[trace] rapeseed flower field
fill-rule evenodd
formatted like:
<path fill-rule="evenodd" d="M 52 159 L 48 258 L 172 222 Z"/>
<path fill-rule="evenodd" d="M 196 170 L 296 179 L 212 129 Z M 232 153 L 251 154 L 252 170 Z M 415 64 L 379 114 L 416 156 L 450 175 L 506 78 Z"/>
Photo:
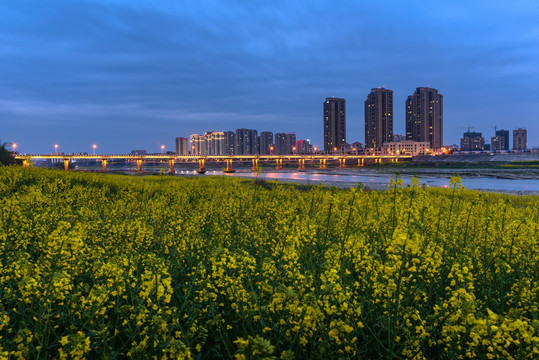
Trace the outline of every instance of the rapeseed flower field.
<path fill-rule="evenodd" d="M 176 178 L 165 176 L 141 177 L 52 171 L 32 168 L 0 167 L 0 359 L 70 358 L 203 359 L 319 359 L 348 358 L 445 359 L 472 358 L 539 359 L 539 198 L 535 196 L 514 196 L 468 191 L 454 178 L 449 189 L 427 189 L 419 186 L 416 178 L 409 185 L 396 178 L 386 192 L 364 191 L 361 187 L 345 190 L 316 186 L 309 188 L 277 184 L 262 185 L 235 178 Z"/>

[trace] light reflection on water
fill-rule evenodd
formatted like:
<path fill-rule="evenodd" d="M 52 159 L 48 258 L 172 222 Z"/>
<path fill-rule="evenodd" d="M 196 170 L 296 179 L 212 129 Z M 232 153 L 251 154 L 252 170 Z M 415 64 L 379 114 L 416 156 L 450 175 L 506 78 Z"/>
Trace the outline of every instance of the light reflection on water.
<path fill-rule="evenodd" d="M 264 171 L 258 176 L 264 179 L 290 181 L 316 184 L 320 183 L 344 187 L 352 186 L 362 183 L 371 188 L 378 189 L 384 189 L 388 187 L 391 178 L 395 178 L 395 172 L 375 171 L 358 170 L 354 172 L 334 169 L 328 169 L 321 172 L 315 170 L 299 171 L 288 170 L 274 171 Z M 513 179 L 482 176 L 479 169 L 479 175 L 471 177 L 462 176 L 462 184 L 469 189 L 504 191 L 516 191 L 539 193 L 539 178 Z M 454 170 L 445 169 L 433 175 L 423 174 L 419 176 L 419 183 L 431 187 L 449 188 L 449 180 Z M 228 174 L 219 169 L 208 169 L 205 176 L 229 176 L 247 178 L 254 178 L 258 175 L 246 169 L 238 169 L 234 174 Z M 114 171 L 135 172 L 136 166 L 116 165 L 110 164 L 109 170 Z M 182 176 L 200 176 L 195 168 L 187 169 L 180 169 L 176 166 L 176 174 Z M 168 170 L 168 166 L 145 166 L 144 172 L 159 172 L 163 169 Z M 406 174 L 398 175 L 403 181 L 403 186 L 410 183 L 412 175 Z M 80 166 L 79 170 L 100 170 L 100 164 L 92 166 Z"/>
<path fill-rule="evenodd" d="M 326 174 L 302 172 L 267 172 L 260 174 L 260 178 L 272 180 L 287 180 L 304 182 L 319 183 L 330 185 L 344 184 L 352 186 L 358 183 L 362 183 L 370 187 L 378 189 L 388 188 L 390 182 L 390 178 L 395 178 L 395 173 L 378 173 L 375 175 L 337 174 Z M 476 177 L 470 178 L 462 177 L 462 184 L 469 189 L 488 190 L 511 191 L 539 192 L 539 179 L 508 179 L 488 177 Z M 426 176 L 424 175 L 419 177 L 419 183 L 431 187 L 439 187 L 448 188 L 451 175 L 443 176 Z M 234 176 L 254 178 L 256 175 L 249 172 L 238 172 L 231 175 Z M 411 182 L 412 176 L 408 175 L 401 175 L 399 176 L 403 181 L 403 185 L 407 185 Z"/>

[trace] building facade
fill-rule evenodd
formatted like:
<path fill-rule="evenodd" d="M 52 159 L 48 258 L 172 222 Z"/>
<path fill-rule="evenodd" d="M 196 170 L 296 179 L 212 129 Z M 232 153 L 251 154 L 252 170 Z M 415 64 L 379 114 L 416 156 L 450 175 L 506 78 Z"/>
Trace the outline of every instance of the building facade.
<path fill-rule="evenodd" d="M 509 150 L 509 131 L 507 130 L 497 130 L 494 137 L 491 137 L 491 150 Z"/>
<path fill-rule="evenodd" d="M 389 155 L 410 155 L 414 156 L 419 155 L 423 155 L 427 154 L 431 152 L 429 142 L 419 142 L 408 140 L 396 142 L 388 142 L 383 144 L 383 153 Z"/>
<path fill-rule="evenodd" d="M 522 150 L 527 150 L 527 131 L 526 129 L 518 128 L 520 129 L 513 130 L 513 150 L 524 151 Z"/>
<path fill-rule="evenodd" d="M 495 133 L 495 134 L 497 138 L 498 136 L 503 144 L 501 149 L 498 150 L 509 150 L 509 142 L 510 138 L 509 136 L 509 132 L 510 131 L 501 129 L 502 130 L 497 130 Z"/>
<path fill-rule="evenodd" d="M 217 132 L 214 131 L 210 132 L 205 132 L 205 139 L 207 151 L 207 155 L 214 155 L 221 156 L 226 155 L 226 151 L 225 134 L 224 132 Z"/>
<path fill-rule="evenodd" d="M 190 134 L 191 150 L 191 155 L 200 156 L 208 155 L 207 154 L 207 149 L 206 145 L 205 136 L 204 135 L 196 134 L 192 134 L 191 136 Z"/>
<path fill-rule="evenodd" d="M 421 142 L 429 142 L 430 148 L 434 150 L 441 149 L 443 142 L 443 95 L 438 93 L 437 89 L 426 87 L 418 87 L 414 93 L 407 98 L 406 103 L 406 139 Z"/>
<path fill-rule="evenodd" d="M 275 154 L 282 155 L 287 155 L 292 153 L 295 146 L 296 140 L 296 135 L 292 131 L 287 133 L 275 133 L 275 143 L 274 148 Z"/>
<path fill-rule="evenodd" d="M 258 135 L 257 130 L 251 129 L 236 129 L 236 155 L 251 155 L 258 154 Z"/>
<path fill-rule="evenodd" d="M 323 123 L 324 129 L 324 151 L 328 153 L 336 152 L 346 144 L 346 104 L 345 99 L 339 98 L 328 97 L 323 105 L 324 119 Z"/>
<path fill-rule="evenodd" d="M 483 150 L 485 146 L 485 141 L 480 132 L 474 132 L 468 131 L 463 134 L 463 138 L 461 138 L 461 150 L 464 151 Z"/>
<path fill-rule="evenodd" d="M 236 133 L 232 131 L 226 131 L 225 134 L 225 150 L 227 155 L 236 155 Z"/>
<path fill-rule="evenodd" d="M 259 153 L 262 155 L 268 155 L 272 153 L 271 148 L 272 148 L 274 143 L 273 140 L 273 134 L 274 133 L 265 131 L 266 132 L 261 132 L 259 138 Z"/>
<path fill-rule="evenodd" d="M 188 139 L 184 137 L 176 137 L 175 141 L 176 145 L 176 155 L 180 156 L 184 156 L 189 155 L 189 139 Z"/>
<path fill-rule="evenodd" d="M 383 146 L 384 143 L 393 141 L 393 91 L 385 88 L 372 88 L 365 101 L 365 146 L 369 148 L 374 148 Z"/>
<path fill-rule="evenodd" d="M 295 149 L 295 154 L 312 154 L 313 152 L 313 147 L 310 143 L 309 140 L 299 139 L 301 140 L 296 140 L 295 146 L 296 150 Z"/>

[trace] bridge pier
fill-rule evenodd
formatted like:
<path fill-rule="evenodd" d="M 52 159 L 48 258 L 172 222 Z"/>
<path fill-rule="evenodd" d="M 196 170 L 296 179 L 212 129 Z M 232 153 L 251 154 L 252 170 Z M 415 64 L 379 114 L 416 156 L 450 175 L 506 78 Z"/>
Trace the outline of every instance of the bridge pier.
<path fill-rule="evenodd" d="M 299 163 L 299 169 L 304 169 L 305 167 L 305 159 L 300 158 L 298 161 Z"/>
<path fill-rule="evenodd" d="M 234 160 L 230 159 L 226 159 L 226 168 L 224 172 L 227 173 L 232 173 L 236 171 L 233 169 L 232 162 Z"/>
<path fill-rule="evenodd" d="M 326 167 L 326 159 L 320 159 L 320 169 L 325 169 Z"/>
<path fill-rule="evenodd" d="M 135 171 L 140 172 L 142 171 L 142 159 L 136 159 L 137 170 Z"/>
<path fill-rule="evenodd" d="M 63 159 L 64 169 L 66 171 L 70 170 L 69 169 L 69 159 Z"/>
<path fill-rule="evenodd" d="M 175 170 L 174 166 L 175 160 L 174 158 L 170 158 L 171 159 L 168 159 L 169 166 L 169 170 L 168 173 L 171 174 L 175 174 Z"/>
<path fill-rule="evenodd" d="M 345 164 L 346 160 L 345 158 L 339 158 L 339 168 L 345 168 L 346 166 Z"/>
<path fill-rule="evenodd" d="M 283 161 L 282 159 L 276 159 L 276 170 L 280 170 L 282 169 L 282 165 Z"/>
<path fill-rule="evenodd" d="M 107 159 L 102 159 L 102 170 L 103 172 L 107 171 Z"/>
<path fill-rule="evenodd" d="M 364 158 L 359 158 L 358 161 L 358 167 L 360 167 L 364 166 Z"/>
<path fill-rule="evenodd" d="M 259 163 L 259 159 L 257 158 L 253 158 L 252 161 L 252 171 L 255 172 L 257 167 Z"/>
<path fill-rule="evenodd" d="M 199 168 L 197 172 L 200 174 L 204 174 L 206 172 L 205 165 L 205 159 L 203 158 L 199 158 L 201 159 L 198 159 L 199 164 Z"/>

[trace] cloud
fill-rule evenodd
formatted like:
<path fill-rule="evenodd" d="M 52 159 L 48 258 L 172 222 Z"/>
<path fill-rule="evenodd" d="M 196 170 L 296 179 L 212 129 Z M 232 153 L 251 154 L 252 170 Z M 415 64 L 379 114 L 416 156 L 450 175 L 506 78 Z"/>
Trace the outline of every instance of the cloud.
<path fill-rule="evenodd" d="M 158 129 L 174 126 L 175 136 L 217 129 L 247 127 L 276 131 L 296 131 L 298 138 L 310 138 L 321 144 L 321 104 L 326 95 L 347 97 L 350 141 L 363 140 L 363 101 L 370 88 L 385 85 L 395 91 L 395 122 L 397 131 L 403 132 L 404 98 L 418 86 L 432 85 L 445 95 L 447 124 L 467 125 L 471 119 L 487 129 L 492 121 L 502 123 L 514 112 L 507 103 L 520 103 L 531 115 L 539 110 L 531 98 L 538 82 L 537 5 L 525 2 L 448 2 L 426 5 L 421 1 L 397 2 L 386 0 L 368 3 L 352 1 L 332 2 L 246 1 L 82 1 L 52 0 L 48 1 L 5 1 L 0 9 L 0 59 L 3 65 L 0 69 L 0 112 L 14 124 L 7 127 L 13 137 L 23 131 L 22 123 L 50 123 L 52 134 L 44 127 L 39 134 L 25 133 L 31 139 L 56 135 L 65 127 L 83 129 L 95 126 L 107 127 L 108 133 L 128 134 L 134 138 L 144 138 L 140 131 L 152 124 L 154 137 L 172 137 L 169 130 L 159 134 Z M 469 100 L 480 95 L 487 108 L 480 109 Z M 457 142 L 461 134 L 450 130 L 445 133 L 450 142 Z M 522 126 L 538 131 L 529 121 Z M 490 119 L 482 119 L 485 113 L 493 114 Z"/>

